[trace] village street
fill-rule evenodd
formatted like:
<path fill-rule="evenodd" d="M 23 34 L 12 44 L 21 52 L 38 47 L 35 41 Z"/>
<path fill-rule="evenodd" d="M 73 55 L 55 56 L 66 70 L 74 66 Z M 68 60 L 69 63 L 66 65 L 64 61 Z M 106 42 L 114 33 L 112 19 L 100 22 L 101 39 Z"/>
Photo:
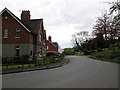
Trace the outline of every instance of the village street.
<path fill-rule="evenodd" d="M 62 67 L 50 69 L 44 70 L 40 70 L 36 71 L 26 72 L 11 74 L 7 74 L 2 76 L 2 82 L 3 88 L 117 88 L 118 86 L 118 64 L 114 63 L 98 61 L 99 60 L 94 60 L 90 59 L 86 56 L 67 56 L 65 57 L 70 59 L 70 62 L 67 64 L 62 66 Z"/>

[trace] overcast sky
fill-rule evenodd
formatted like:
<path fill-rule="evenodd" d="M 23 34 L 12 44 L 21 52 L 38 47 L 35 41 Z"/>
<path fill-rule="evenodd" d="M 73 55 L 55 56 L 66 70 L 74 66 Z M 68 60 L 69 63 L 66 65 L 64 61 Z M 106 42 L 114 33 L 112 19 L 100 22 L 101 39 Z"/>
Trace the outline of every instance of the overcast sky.
<path fill-rule="evenodd" d="M 58 42 L 59 44 L 62 48 L 71 47 L 73 46 L 72 41 L 71 43 L 72 36 L 75 32 L 84 31 L 92 31 L 93 25 L 95 24 L 95 20 L 101 15 L 101 12 L 107 11 L 109 7 L 108 3 L 104 3 L 104 2 L 109 1 L 114 1 L 112 0 L 0 0 L 0 11 L 6 7 L 18 17 L 20 18 L 21 11 L 24 10 L 30 10 L 31 15 L 31 19 L 38 19 L 43 18 L 44 22 L 44 27 L 47 33 L 47 36 L 51 35 L 52 37 L 52 41 L 54 42 Z"/>

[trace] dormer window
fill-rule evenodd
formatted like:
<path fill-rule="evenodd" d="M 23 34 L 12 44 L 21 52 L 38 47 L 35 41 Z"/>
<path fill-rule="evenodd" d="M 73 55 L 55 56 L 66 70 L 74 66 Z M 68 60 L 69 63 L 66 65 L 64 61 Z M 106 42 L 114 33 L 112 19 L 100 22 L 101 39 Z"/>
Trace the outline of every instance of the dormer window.
<path fill-rule="evenodd" d="M 3 32 L 3 38 L 8 38 L 8 29 L 6 27 Z"/>
<path fill-rule="evenodd" d="M 16 38 L 20 38 L 20 29 L 18 27 L 16 30 Z"/>

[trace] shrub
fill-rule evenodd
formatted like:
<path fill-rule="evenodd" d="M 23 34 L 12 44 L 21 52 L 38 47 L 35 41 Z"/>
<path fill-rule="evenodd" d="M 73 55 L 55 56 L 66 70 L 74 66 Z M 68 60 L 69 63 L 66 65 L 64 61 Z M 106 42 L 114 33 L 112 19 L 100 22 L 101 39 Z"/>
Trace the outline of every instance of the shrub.
<path fill-rule="evenodd" d="M 90 53 L 94 53 L 96 51 L 92 49 L 91 51 L 90 49 Z"/>
<path fill-rule="evenodd" d="M 82 56 L 85 54 L 82 52 L 75 52 L 75 55 Z"/>
<path fill-rule="evenodd" d="M 59 62 L 64 59 L 64 56 L 46 56 L 48 57 L 44 57 L 37 63 L 40 65 L 46 65 L 55 63 Z"/>
<path fill-rule="evenodd" d="M 21 58 L 25 60 L 29 60 L 29 55 L 22 55 Z"/>
<path fill-rule="evenodd" d="M 108 61 L 113 62 L 120 63 L 120 46 L 112 45 L 108 48 L 106 48 L 99 52 L 96 52 L 91 55 L 92 58 L 99 59 L 104 61 Z"/>
<path fill-rule="evenodd" d="M 7 62 L 7 57 L 5 58 L 6 57 L 2 57 L 2 64 L 6 64 Z"/>
<path fill-rule="evenodd" d="M 3 65 L 6 64 L 4 65 L 9 64 L 13 64 L 14 62 L 13 63 L 13 58 L 5 57 L 3 57 L 2 59 L 2 63 Z"/>
<path fill-rule="evenodd" d="M 84 55 L 89 55 L 90 53 L 90 51 L 89 50 L 85 48 L 84 50 L 83 48 Z"/>
<path fill-rule="evenodd" d="M 67 55 L 74 55 L 75 52 L 73 48 L 65 48 L 64 50 L 64 54 Z"/>
<path fill-rule="evenodd" d="M 29 63 L 29 55 L 22 55 L 21 57 L 22 63 L 26 63 L 24 64 Z"/>
<path fill-rule="evenodd" d="M 23 55 L 21 56 L 15 56 L 14 59 L 14 64 L 25 64 L 29 63 L 29 55 Z"/>
<path fill-rule="evenodd" d="M 13 59 L 14 61 L 13 60 L 14 64 L 22 64 L 22 58 L 20 57 L 15 56 Z"/>
<path fill-rule="evenodd" d="M 57 54 L 53 52 L 47 52 L 46 55 L 46 56 L 50 57 L 48 56 L 56 56 Z"/>
<path fill-rule="evenodd" d="M 99 52 L 103 50 L 100 48 L 97 49 L 98 53 Z"/>

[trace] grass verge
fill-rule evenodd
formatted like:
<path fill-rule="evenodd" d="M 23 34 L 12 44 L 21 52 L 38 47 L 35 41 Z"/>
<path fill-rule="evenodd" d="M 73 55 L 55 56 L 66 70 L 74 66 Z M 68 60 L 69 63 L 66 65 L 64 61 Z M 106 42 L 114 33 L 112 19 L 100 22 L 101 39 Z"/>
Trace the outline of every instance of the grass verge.
<path fill-rule="evenodd" d="M 45 57 L 39 60 L 38 59 L 36 65 L 35 63 L 31 64 L 12 64 L 4 65 L 0 66 L 0 69 L 16 69 L 21 68 L 34 67 L 44 65 L 49 65 L 55 63 L 62 62 L 60 61 L 64 60 L 64 57 L 62 56 L 58 57 Z"/>
<path fill-rule="evenodd" d="M 118 63 L 120 64 L 120 47 L 109 47 L 111 48 L 106 48 L 99 52 L 92 53 L 90 57 L 94 59 L 98 59 L 98 60 L 111 62 Z"/>

